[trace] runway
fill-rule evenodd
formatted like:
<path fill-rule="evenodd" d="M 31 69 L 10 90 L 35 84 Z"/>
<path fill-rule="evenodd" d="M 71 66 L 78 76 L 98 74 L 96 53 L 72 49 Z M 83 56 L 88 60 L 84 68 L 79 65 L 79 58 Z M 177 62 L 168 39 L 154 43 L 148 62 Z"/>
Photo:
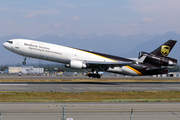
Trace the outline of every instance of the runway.
<path fill-rule="evenodd" d="M 0 85 L 0 91 L 39 91 L 37 92 L 45 91 L 43 92 L 47 91 L 66 92 L 76 92 L 95 91 L 172 91 L 170 90 L 180 91 L 180 82 L 1 82 Z"/>
<path fill-rule="evenodd" d="M 16 76 L 10 75 L 8 76 L 0 76 L 0 79 L 34 79 L 32 80 L 37 79 L 54 79 L 52 80 L 57 79 L 65 79 L 63 80 L 70 79 L 94 79 L 94 78 L 86 76 L 80 75 L 82 76 L 23 76 L 25 75 L 21 76 Z M 144 79 L 142 80 L 151 79 L 163 80 L 172 79 L 179 79 L 180 77 L 160 77 L 144 76 L 132 76 L 134 77 L 130 76 L 103 76 L 99 79 L 130 79 L 134 80 L 138 79 L 140 80 Z"/>
<path fill-rule="evenodd" d="M 180 118 L 180 107 L 179 103 L 0 103 L 0 109 L 2 120 L 60 120 L 63 116 L 63 104 L 65 107 L 65 113 L 66 119 L 69 118 L 73 118 L 73 120 L 128 120 L 130 119 L 131 111 L 133 108 L 132 119 L 133 120 L 179 120 Z"/>
<path fill-rule="evenodd" d="M 175 120 L 180 120 L 180 103 L 160 103 L 162 102 L 155 103 L 151 103 L 147 102 L 143 103 L 130 103 L 116 102 L 112 103 L 106 102 L 101 103 L 0 103 L 0 111 L 2 120 L 60 120 L 63 115 L 63 104 L 65 107 L 65 114 L 66 118 L 73 118 L 73 120 L 121 120 L 119 119 L 126 120 L 130 119 L 131 111 L 133 108 L 132 120 L 170 120 L 168 119 Z M 0 82 L 0 91 L 46 91 L 69 92 L 74 92 L 95 91 L 169 91 L 173 90 L 180 91 L 180 82 Z M 47 79 L 45 76 L 43 79 Z M 55 79 L 58 77 L 52 77 Z M 17 78 L 22 78 L 20 77 L 14 77 Z M 168 79 L 166 78 L 160 78 L 163 79 Z M 32 77 L 33 79 L 37 78 Z M 25 77 L 21 79 L 25 79 Z"/>

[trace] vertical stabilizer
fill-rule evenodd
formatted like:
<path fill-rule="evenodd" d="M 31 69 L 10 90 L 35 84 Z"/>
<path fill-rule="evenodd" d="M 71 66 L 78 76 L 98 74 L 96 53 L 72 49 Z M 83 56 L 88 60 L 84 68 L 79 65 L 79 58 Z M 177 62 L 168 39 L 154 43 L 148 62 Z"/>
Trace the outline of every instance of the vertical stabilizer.
<path fill-rule="evenodd" d="M 168 55 L 176 43 L 178 41 L 173 40 L 169 40 L 155 50 L 150 53 L 158 56 L 168 56 Z"/>

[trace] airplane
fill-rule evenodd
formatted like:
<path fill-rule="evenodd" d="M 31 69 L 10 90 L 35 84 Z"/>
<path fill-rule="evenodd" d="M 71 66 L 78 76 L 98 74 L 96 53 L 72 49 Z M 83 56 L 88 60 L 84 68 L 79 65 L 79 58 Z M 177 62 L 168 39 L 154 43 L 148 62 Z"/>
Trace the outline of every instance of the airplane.
<path fill-rule="evenodd" d="M 162 74 L 167 74 L 168 72 L 168 67 L 173 66 L 177 64 L 177 60 L 173 58 L 167 57 L 170 52 L 176 43 L 178 41 L 174 40 L 169 40 L 159 47 L 150 53 L 144 52 L 139 52 L 139 55 L 138 60 L 134 60 L 106 54 L 75 48 L 54 44 L 36 41 L 35 40 L 23 39 L 11 39 L 4 43 L 3 44 L 4 48 L 19 55 L 24 56 L 24 60 L 22 63 L 24 66 L 26 63 L 26 59 L 27 57 L 39 59 L 56 62 L 60 63 L 64 63 L 66 67 L 74 69 L 91 69 L 92 73 L 91 71 L 88 75 L 88 77 L 99 78 L 101 78 L 101 74 L 99 74 L 100 71 L 104 71 L 126 75 L 133 76 L 153 75 Z"/>

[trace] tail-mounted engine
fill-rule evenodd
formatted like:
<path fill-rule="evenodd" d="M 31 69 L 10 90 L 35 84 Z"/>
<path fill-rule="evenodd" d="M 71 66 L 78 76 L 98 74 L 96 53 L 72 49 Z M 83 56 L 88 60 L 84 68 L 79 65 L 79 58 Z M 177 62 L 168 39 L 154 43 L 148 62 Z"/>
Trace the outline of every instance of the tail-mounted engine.
<path fill-rule="evenodd" d="M 169 57 L 163 56 L 159 56 L 149 53 L 144 52 L 140 52 L 139 55 L 139 59 L 143 56 L 145 56 L 146 57 L 143 62 L 157 65 L 165 66 L 169 66 L 176 65 L 177 64 L 177 60 Z"/>

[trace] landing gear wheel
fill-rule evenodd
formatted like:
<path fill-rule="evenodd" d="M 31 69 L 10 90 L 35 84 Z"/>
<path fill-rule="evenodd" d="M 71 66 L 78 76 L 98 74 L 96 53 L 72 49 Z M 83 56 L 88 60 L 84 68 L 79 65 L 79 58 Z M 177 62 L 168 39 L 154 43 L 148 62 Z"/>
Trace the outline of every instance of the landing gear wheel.
<path fill-rule="evenodd" d="M 102 77 L 101 76 L 100 74 L 97 74 L 97 77 L 98 79 Z"/>
<path fill-rule="evenodd" d="M 22 64 L 25 65 L 26 63 L 26 61 L 23 61 Z"/>
<path fill-rule="evenodd" d="M 88 77 L 92 77 L 92 74 L 88 74 Z"/>
<path fill-rule="evenodd" d="M 95 78 L 98 76 L 95 74 L 93 74 L 92 77 Z"/>

